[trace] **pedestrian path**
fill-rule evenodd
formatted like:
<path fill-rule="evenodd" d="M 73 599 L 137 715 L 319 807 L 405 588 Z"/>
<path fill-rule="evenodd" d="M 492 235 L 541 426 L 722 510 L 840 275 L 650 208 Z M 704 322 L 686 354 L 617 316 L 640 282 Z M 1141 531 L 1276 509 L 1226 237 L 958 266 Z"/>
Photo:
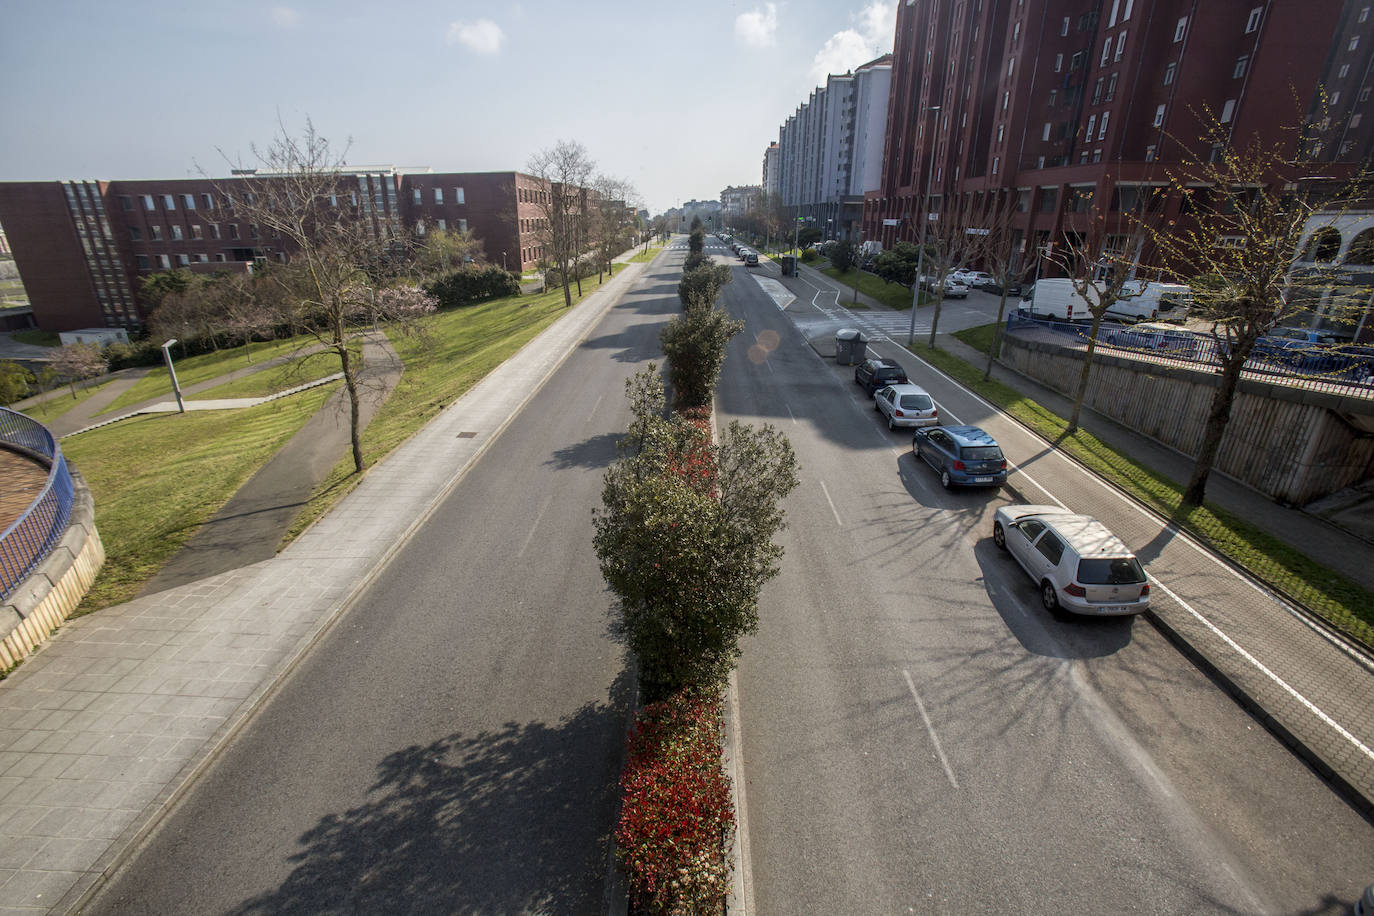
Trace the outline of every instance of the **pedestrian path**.
<path fill-rule="evenodd" d="M 70 622 L 7 679 L 0 682 L 0 914 L 66 912 L 73 908 L 244 721 L 261 698 L 342 612 L 445 495 L 646 267 L 633 263 L 573 308 L 370 471 L 347 497 L 274 558 L 152 594 Z"/>

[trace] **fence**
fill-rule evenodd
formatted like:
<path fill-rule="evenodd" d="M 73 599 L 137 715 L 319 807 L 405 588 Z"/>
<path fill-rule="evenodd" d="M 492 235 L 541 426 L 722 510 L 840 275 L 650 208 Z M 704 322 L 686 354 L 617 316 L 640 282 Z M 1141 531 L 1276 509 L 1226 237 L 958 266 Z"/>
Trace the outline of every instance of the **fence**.
<path fill-rule="evenodd" d="M 74 496 L 73 482 L 57 441 L 45 426 L 25 415 L 0 407 L 0 447 L 12 446 L 45 460 L 49 466 L 49 475 L 41 491 L 21 517 L 0 535 L 0 600 L 7 598 L 62 537 L 70 517 Z"/>
<path fill-rule="evenodd" d="M 1331 393 L 1374 399 L 1374 345 L 1322 345 L 1265 338 L 1256 344 L 1244 366 L 1241 377 Z M 1181 328 L 1140 327 L 1103 322 L 1099 330 L 1097 347 L 1102 350 L 1126 354 L 1148 362 L 1220 371 L 1226 340 Z M 1071 341 L 1086 346 L 1090 324 L 1039 318 L 1019 310 L 1007 318 L 1007 331 L 1029 339 L 1062 344 Z"/>

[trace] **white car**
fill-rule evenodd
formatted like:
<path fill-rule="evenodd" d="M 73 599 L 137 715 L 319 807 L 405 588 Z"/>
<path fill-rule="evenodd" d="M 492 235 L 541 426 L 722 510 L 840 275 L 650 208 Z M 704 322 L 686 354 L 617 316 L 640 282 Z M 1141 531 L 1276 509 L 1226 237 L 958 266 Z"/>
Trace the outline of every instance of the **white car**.
<path fill-rule="evenodd" d="M 945 278 L 944 287 L 944 298 L 967 298 L 969 289 L 967 284 L 950 276 Z"/>
<path fill-rule="evenodd" d="M 924 389 L 908 382 L 886 386 L 877 390 L 874 395 L 875 410 L 886 416 L 889 429 L 901 427 L 919 427 L 939 425 L 938 410 L 931 397 Z"/>
<path fill-rule="evenodd" d="M 975 289 L 980 289 L 990 286 L 996 285 L 996 279 L 991 275 L 982 271 L 965 271 L 960 279 L 968 286 Z"/>
<path fill-rule="evenodd" d="M 1057 615 L 1062 609 L 1077 614 L 1099 616 L 1139 614 L 1149 609 L 1150 581 L 1133 552 L 1098 521 L 1054 505 L 1011 505 L 996 510 L 992 536 L 996 546 L 1008 551 L 1037 584 L 1045 611 Z"/>

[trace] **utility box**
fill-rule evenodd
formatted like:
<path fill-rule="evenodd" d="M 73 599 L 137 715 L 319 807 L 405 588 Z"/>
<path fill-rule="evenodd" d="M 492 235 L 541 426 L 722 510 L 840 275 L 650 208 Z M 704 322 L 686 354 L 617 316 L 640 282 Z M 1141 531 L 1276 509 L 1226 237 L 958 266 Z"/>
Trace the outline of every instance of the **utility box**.
<path fill-rule="evenodd" d="M 793 255 L 783 255 L 781 259 L 781 268 L 783 276 L 797 276 L 797 257 Z"/>
<path fill-rule="evenodd" d="M 866 359 L 866 346 L 869 340 L 856 329 L 850 328 L 844 328 L 836 332 L 836 360 L 841 365 L 857 365 Z"/>

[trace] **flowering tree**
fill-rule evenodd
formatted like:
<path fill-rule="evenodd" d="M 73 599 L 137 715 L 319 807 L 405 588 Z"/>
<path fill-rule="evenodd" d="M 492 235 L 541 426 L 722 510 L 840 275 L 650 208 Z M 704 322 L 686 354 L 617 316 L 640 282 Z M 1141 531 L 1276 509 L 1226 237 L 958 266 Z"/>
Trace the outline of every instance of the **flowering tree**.
<path fill-rule="evenodd" d="M 59 375 L 67 380 L 70 385 L 73 398 L 76 396 L 75 385 L 77 381 L 84 381 L 104 373 L 107 368 L 107 362 L 96 345 L 78 343 L 61 346 L 55 352 L 50 363 Z"/>

